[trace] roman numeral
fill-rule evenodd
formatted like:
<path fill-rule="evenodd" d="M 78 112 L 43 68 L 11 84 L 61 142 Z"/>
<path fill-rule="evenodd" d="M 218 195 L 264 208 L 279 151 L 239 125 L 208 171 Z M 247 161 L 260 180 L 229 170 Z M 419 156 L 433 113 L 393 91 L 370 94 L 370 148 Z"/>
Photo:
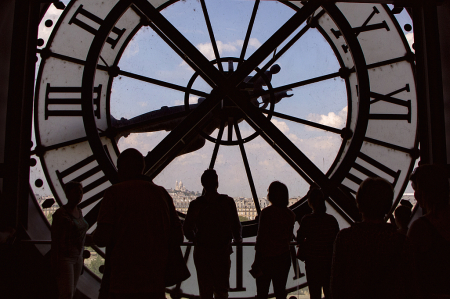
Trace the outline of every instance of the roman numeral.
<path fill-rule="evenodd" d="M 90 191 L 108 181 L 108 178 L 104 174 L 98 164 L 92 162 L 96 161 L 93 155 L 88 157 L 61 172 L 57 170 L 56 174 L 61 185 L 64 189 L 66 183 L 70 181 L 75 181 L 79 182 L 83 184 L 83 193 L 85 194 Z M 79 205 L 80 208 L 83 208 L 101 199 L 106 188 L 105 188 L 94 195 L 89 197 L 90 198 L 83 197 L 83 201 Z M 86 183 L 87 179 L 99 173 L 103 174 L 92 182 Z M 69 180 L 67 177 L 72 176 L 76 172 L 79 174 L 75 177 Z M 89 165 L 92 163 L 94 165 Z"/>
<path fill-rule="evenodd" d="M 394 187 L 397 182 L 401 172 L 401 170 L 395 171 L 383 164 L 370 157 L 365 154 L 360 152 L 357 157 L 363 161 L 367 162 L 369 164 L 384 173 L 385 175 L 381 176 L 389 181 Z M 346 176 L 346 178 L 355 183 L 359 186 L 363 181 L 365 179 L 369 177 L 381 177 L 372 171 L 365 167 L 355 161 L 352 168 L 358 171 L 364 175 L 363 177 L 359 177 L 349 172 Z M 341 188 L 352 194 L 356 194 L 357 190 L 355 190 L 345 185 L 341 184 Z"/>
<path fill-rule="evenodd" d="M 352 28 L 352 31 L 358 36 L 361 32 L 372 31 L 372 30 L 385 29 L 390 32 L 390 29 L 385 20 L 380 23 L 368 25 L 369 21 L 375 16 L 373 15 L 380 13 L 378 9 L 377 9 L 374 5 L 373 10 L 369 16 L 363 24 L 359 27 Z M 337 39 L 341 37 L 342 35 L 341 31 L 337 30 L 336 30 L 332 28 L 331 31 L 335 37 Z M 345 53 L 349 52 L 348 51 L 348 46 L 343 44 L 342 48 L 343 48 Z"/>
<path fill-rule="evenodd" d="M 379 94 L 374 92 L 370 92 L 370 97 L 375 99 L 370 101 L 371 105 L 379 101 L 382 101 L 408 108 L 406 114 L 369 114 L 369 119 L 396 120 L 405 120 L 411 123 L 411 100 L 401 100 L 397 98 L 391 97 L 394 95 L 404 91 L 410 92 L 409 84 L 406 84 L 405 87 L 401 88 L 386 95 Z"/>
<path fill-rule="evenodd" d="M 81 106 L 82 102 L 81 95 L 82 87 L 55 87 L 50 86 L 50 83 L 47 83 L 45 97 L 45 117 L 46 121 L 50 116 L 82 116 L 82 111 Z M 101 83 L 98 87 L 94 87 L 94 92 L 96 95 L 93 99 L 94 109 L 94 113 L 99 120 L 100 116 L 100 100 L 102 87 Z M 78 109 L 50 110 L 50 105 L 72 105 L 67 108 L 73 108 L 73 104 L 79 106 Z"/>
<path fill-rule="evenodd" d="M 70 20 L 68 24 L 74 24 L 94 35 L 99 31 L 92 27 L 78 18 L 76 18 L 80 15 L 84 17 L 101 26 L 104 20 L 88 11 L 83 8 L 83 5 L 80 5 Z M 109 37 L 107 38 L 106 42 L 110 44 L 112 49 L 114 49 L 118 41 L 126 30 L 126 28 L 121 29 L 114 27 L 111 31 L 117 35 L 116 39 Z"/>
<path fill-rule="evenodd" d="M 243 285 L 243 246 L 241 245 L 236 245 L 236 288 L 229 288 L 230 293 L 231 292 L 238 292 L 245 291 L 246 289 Z"/>

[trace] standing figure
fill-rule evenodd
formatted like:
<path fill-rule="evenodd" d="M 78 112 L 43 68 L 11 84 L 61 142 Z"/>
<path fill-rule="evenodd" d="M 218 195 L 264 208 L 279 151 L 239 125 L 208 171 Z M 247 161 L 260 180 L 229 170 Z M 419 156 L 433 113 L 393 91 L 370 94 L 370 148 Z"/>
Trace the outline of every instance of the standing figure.
<path fill-rule="evenodd" d="M 164 188 L 155 184 L 142 175 L 145 164 L 142 154 L 135 149 L 130 148 L 122 152 L 119 157 L 117 163 L 119 178 L 121 182 L 110 187 L 105 191 L 97 221 L 97 227 L 93 237 L 96 244 L 101 247 L 107 246 L 107 260 L 109 275 L 109 299 L 124 298 L 125 299 L 144 298 L 165 299 L 165 284 L 164 277 L 168 256 L 168 247 L 170 239 L 175 237 L 180 245 L 183 239 L 182 229 L 170 196 Z"/>
<path fill-rule="evenodd" d="M 401 200 L 400 204 L 396 209 L 394 213 L 395 217 L 395 223 L 398 229 L 396 230 L 400 233 L 406 235 L 408 231 L 408 228 L 411 217 L 412 204 L 407 200 L 402 199 L 404 200 Z"/>
<path fill-rule="evenodd" d="M 264 299 L 268 298 L 269 288 L 272 280 L 274 292 L 277 299 L 286 299 L 286 284 L 291 263 L 290 250 L 290 243 L 293 238 L 293 229 L 295 221 L 295 214 L 288 208 L 289 198 L 288 189 L 286 185 L 278 181 L 275 181 L 270 184 L 267 197 L 271 205 L 262 210 L 259 216 L 259 225 L 255 249 L 255 265 L 261 270 L 262 275 L 256 276 L 257 296 L 258 299 Z"/>
<path fill-rule="evenodd" d="M 334 242 L 339 231 L 339 225 L 335 217 L 326 213 L 325 197 L 320 189 L 311 189 L 308 194 L 308 204 L 313 210 L 313 214 L 305 215 L 302 219 L 297 234 L 297 240 L 303 253 L 305 264 L 305 268 L 309 291 L 311 299 L 318 299 L 322 298 L 322 287 L 325 298 L 330 298 L 330 282 L 333 247 Z"/>
<path fill-rule="evenodd" d="M 419 278 L 420 286 L 425 298 L 437 299 L 438 298 L 450 298 L 450 217 L 449 194 L 449 185 L 446 168 L 436 165 L 420 165 L 411 176 L 410 180 L 415 191 L 414 195 L 424 214 L 425 215 L 413 222 L 408 232 L 408 236 L 413 244 L 415 251 L 415 258 L 419 273 Z"/>
<path fill-rule="evenodd" d="M 51 230 L 51 256 L 52 266 L 56 278 L 60 299 L 68 299 L 73 298 L 76 290 L 77 283 L 83 267 L 83 255 L 85 239 L 88 228 L 88 224 L 83 217 L 82 212 L 78 207 L 83 195 L 83 191 L 81 183 L 72 181 L 65 184 L 65 192 L 68 202 L 54 212 Z"/>
<path fill-rule="evenodd" d="M 217 192 L 218 186 L 218 177 L 214 169 L 207 169 L 200 178 L 205 191 L 204 195 L 198 197 L 190 203 L 183 227 L 186 238 L 195 243 L 194 254 L 194 263 L 197 271 L 200 299 L 213 299 L 213 293 L 216 299 L 224 299 L 228 298 L 229 279 L 231 262 L 230 257 L 232 251 L 231 242 L 233 238 L 236 244 L 242 242 L 241 227 L 234 200 L 230 197 Z"/>
<path fill-rule="evenodd" d="M 397 232 L 394 225 L 385 222 L 385 217 L 391 208 L 393 200 L 393 189 L 391 183 L 380 177 L 373 178 L 369 177 L 361 183 L 356 196 L 357 207 L 362 215 L 362 222 L 353 224 L 351 227 L 343 229 L 337 235 L 334 246 L 331 282 L 331 294 L 333 299 L 404 299 L 419 298 L 416 286 L 416 272 L 413 262 L 412 248 L 406 236 Z"/>

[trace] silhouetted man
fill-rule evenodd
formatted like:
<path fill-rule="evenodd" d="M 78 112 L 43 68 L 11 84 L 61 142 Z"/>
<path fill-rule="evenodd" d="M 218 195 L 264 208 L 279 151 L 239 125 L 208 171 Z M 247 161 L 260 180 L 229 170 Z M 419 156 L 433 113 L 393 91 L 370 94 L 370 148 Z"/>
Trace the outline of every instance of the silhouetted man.
<path fill-rule="evenodd" d="M 236 243 L 242 242 L 241 231 L 241 227 L 234 200 L 226 195 L 218 194 L 217 190 L 218 186 L 218 177 L 214 169 L 208 169 L 202 174 L 201 181 L 206 193 L 191 202 L 187 213 L 184 225 L 184 230 L 186 238 L 195 242 L 194 257 L 194 262 L 196 267 L 200 296 L 201 299 L 212 299 L 214 293 L 216 299 L 228 298 L 229 278 L 231 261 L 229 256 L 232 252 L 231 241 L 233 237 Z"/>
<path fill-rule="evenodd" d="M 109 294 L 110 298 L 153 298 L 160 299 L 165 298 L 165 291 L 164 274 L 167 260 L 168 242 L 171 234 L 176 236 L 180 244 L 183 238 L 181 226 L 171 199 L 166 190 L 162 187 L 156 185 L 142 176 L 145 162 L 141 153 L 134 149 L 127 149 L 118 157 L 117 166 L 121 182 L 112 186 L 105 191 L 98 218 L 94 241 L 98 246 L 107 246 L 110 270 L 110 279 Z"/>

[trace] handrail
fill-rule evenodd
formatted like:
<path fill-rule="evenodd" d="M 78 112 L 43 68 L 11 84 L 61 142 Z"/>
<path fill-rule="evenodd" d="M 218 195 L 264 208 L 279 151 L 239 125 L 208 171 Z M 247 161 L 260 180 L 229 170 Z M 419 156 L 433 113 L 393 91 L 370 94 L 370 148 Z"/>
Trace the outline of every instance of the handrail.
<path fill-rule="evenodd" d="M 37 244 L 51 244 L 51 240 L 21 240 L 22 243 Z M 234 246 L 252 246 L 256 245 L 256 242 L 246 242 L 238 243 L 232 242 L 231 245 Z M 196 245 L 192 242 L 184 242 L 180 245 L 183 246 L 194 246 Z M 86 246 L 88 247 L 92 247 L 96 252 L 97 250 L 96 249 L 100 250 L 98 246 L 94 245 Z M 296 242 L 295 242 L 290 242 L 290 246 L 299 244 Z"/>

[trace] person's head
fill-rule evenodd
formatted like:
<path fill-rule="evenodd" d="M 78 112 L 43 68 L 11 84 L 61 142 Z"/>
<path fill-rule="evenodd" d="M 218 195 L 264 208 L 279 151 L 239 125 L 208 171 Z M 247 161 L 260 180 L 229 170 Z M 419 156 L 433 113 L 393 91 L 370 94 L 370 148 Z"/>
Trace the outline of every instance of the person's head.
<path fill-rule="evenodd" d="M 278 206 L 288 206 L 289 202 L 289 196 L 288 189 L 286 185 L 278 181 L 274 181 L 269 185 L 268 192 L 268 199 L 273 205 Z"/>
<path fill-rule="evenodd" d="M 365 220 L 382 220 L 389 211 L 392 205 L 393 199 L 394 194 L 392 184 L 386 180 L 378 177 L 374 178 L 370 177 L 363 181 L 360 186 L 357 193 L 356 198 L 357 205 L 360 212 Z"/>
<path fill-rule="evenodd" d="M 78 205 L 81 201 L 83 194 L 83 190 L 81 182 L 71 181 L 67 183 L 66 183 L 64 187 L 65 194 L 68 201 L 68 205 L 72 207 L 74 207 Z"/>
<path fill-rule="evenodd" d="M 323 193 L 320 189 L 314 188 L 308 192 L 308 205 L 313 209 L 314 213 L 325 213 L 326 211 L 325 198 Z"/>
<path fill-rule="evenodd" d="M 205 170 L 201 177 L 201 182 L 206 192 L 211 192 L 217 191 L 218 185 L 218 176 L 215 170 L 213 169 L 208 169 L 206 170 Z"/>
<path fill-rule="evenodd" d="M 421 165 L 414 170 L 410 177 L 411 184 L 415 192 L 414 195 L 420 206 L 428 212 L 434 211 L 449 205 L 449 184 L 445 167 L 438 165 L 434 165 L 424 164 L 426 165 Z"/>
<path fill-rule="evenodd" d="M 119 156 L 117 161 L 117 165 L 119 176 L 124 180 L 133 178 L 139 175 L 143 172 L 145 165 L 144 157 L 139 151 L 133 148 L 130 148 L 123 151 Z"/>
<path fill-rule="evenodd" d="M 400 228 L 407 229 L 411 216 L 411 209 L 409 206 L 403 205 L 399 205 L 401 206 L 398 206 L 394 213 L 395 218 L 395 222 L 398 228 Z"/>

